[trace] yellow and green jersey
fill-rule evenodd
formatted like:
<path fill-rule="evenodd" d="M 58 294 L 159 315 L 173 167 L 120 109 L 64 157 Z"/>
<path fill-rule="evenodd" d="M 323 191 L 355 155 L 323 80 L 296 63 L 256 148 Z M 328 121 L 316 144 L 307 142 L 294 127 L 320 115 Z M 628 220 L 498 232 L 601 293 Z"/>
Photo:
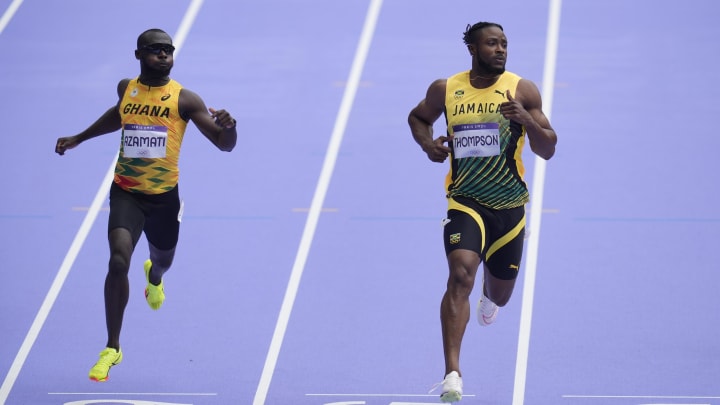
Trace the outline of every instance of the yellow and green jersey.
<path fill-rule="evenodd" d="M 506 119 L 499 113 L 499 105 L 506 101 L 508 89 L 514 97 L 520 76 L 509 72 L 503 73 L 495 84 L 485 89 L 474 88 L 470 82 L 470 71 L 465 71 L 452 76 L 447 79 L 445 102 L 445 113 L 448 135 L 452 135 L 450 169 L 446 177 L 445 186 L 448 197 L 461 196 L 472 198 L 485 207 L 496 209 L 514 208 L 526 204 L 529 200 L 529 193 L 523 178 L 524 168 L 521 155 L 525 140 L 525 130 L 524 126 Z"/>
<path fill-rule="evenodd" d="M 159 194 L 173 189 L 178 184 L 179 172 L 178 164 L 181 144 L 188 123 L 180 117 L 178 106 L 179 97 L 182 86 L 174 80 L 163 86 L 153 87 L 141 84 L 136 77 L 129 83 L 121 101 L 119 110 L 122 124 L 122 133 L 119 157 L 115 169 L 114 182 L 127 191 L 149 194 Z"/>

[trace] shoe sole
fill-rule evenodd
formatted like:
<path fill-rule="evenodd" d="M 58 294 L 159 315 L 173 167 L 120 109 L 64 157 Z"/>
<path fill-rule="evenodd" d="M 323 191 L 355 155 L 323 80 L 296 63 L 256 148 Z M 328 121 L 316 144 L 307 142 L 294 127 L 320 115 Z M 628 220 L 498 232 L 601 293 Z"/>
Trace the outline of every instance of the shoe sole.
<path fill-rule="evenodd" d="M 108 369 L 108 374 L 103 378 L 96 378 L 91 376 L 88 378 L 92 381 L 97 382 L 106 382 L 109 378 L 109 371 Z M 119 361 L 112 363 L 111 367 L 115 366 L 121 363 L 122 359 L 119 360 Z"/>
<path fill-rule="evenodd" d="M 440 398 L 441 402 L 446 403 L 451 403 L 460 401 L 462 398 L 462 394 L 456 391 L 451 391 L 441 395 Z"/>

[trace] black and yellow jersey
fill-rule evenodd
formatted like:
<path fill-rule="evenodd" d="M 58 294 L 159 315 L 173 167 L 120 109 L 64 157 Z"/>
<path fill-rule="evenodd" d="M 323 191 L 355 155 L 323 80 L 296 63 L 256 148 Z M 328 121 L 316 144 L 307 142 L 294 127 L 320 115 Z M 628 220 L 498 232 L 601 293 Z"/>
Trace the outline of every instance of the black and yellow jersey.
<path fill-rule="evenodd" d="M 523 178 L 524 168 L 521 155 L 525 140 L 525 130 L 524 126 L 506 119 L 499 113 L 499 105 L 506 101 L 507 90 L 514 96 L 521 77 L 513 73 L 507 72 L 503 73 L 495 84 L 485 89 L 477 89 L 470 84 L 470 70 L 452 76 L 447 79 L 445 102 L 445 114 L 447 126 L 447 134 L 453 137 L 451 144 L 451 165 L 445 181 L 447 197 L 462 196 L 469 197 L 486 207 L 494 209 L 504 209 L 522 206 L 529 201 L 529 193 Z"/>

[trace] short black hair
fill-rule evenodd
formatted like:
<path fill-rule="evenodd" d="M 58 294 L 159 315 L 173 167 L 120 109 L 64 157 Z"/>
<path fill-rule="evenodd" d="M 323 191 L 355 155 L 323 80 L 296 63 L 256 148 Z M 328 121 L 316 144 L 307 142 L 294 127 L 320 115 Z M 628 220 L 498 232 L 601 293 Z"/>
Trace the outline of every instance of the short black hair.
<path fill-rule="evenodd" d="M 159 33 L 164 34 L 169 36 L 164 30 L 156 28 L 152 28 L 145 31 L 138 36 L 137 41 L 137 49 L 143 48 L 141 47 L 148 44 L 145 43 L 147 42 L 146 38 L 149 34 L 154 33 Z"/>
<path fill-rule="evenodd" d="M 499 24 L 491 22 L 479 22 L 472 25 L 468 24 L 464 33 L 463 34 L 463 40 L 466 45 L 471 45 L 474 41 L 474 33 L 479 30 L 491 26 L 498 27 L 499 29 L 504 31 L 502 26 Z"/>

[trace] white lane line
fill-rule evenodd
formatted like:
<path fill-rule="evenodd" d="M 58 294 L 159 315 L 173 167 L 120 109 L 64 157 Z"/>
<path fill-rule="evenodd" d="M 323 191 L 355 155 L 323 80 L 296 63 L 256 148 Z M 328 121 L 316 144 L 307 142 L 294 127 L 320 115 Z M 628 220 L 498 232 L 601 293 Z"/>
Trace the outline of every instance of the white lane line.
<path fill-rule="evenodd" d="M 390 398 L 397 397 L 405 397 L 412 398 L 416 397 L 429 398 L 439 398 L 439 395 L 435 394 L 404 394 L 382 393 L 308 393 L 304 396 L 313 397 L 374 397 L 372 398 L 381 397 L 386 397 Z M 467 394 L 463 393 L 463 398 L 470 397 L 475 397 L 475 394 Z"/>
<path fill-rule="evenodd" d="M 253 405 L 264 405 L 268 392 L 299 286 L 300 281 L 311 245 L 327 191 L 334 169 L 338 153 L 355 97 L 382 5 L 382 0 L 371 0 L 345 90 L 337 116 L 324 161 L 308 214 L 304 229 L 286 290 L 261 376 L 254 399 Z"/>
<path fill-rule="evenodd" d="M 524 283 L 520 321 L 513 399 L 512 405 L 522 405 L 524 401 L 533 306 L 536 273 L 544 187 L 546 160 L 536 156 L 534 168 L 530 212 L 529 234 L 527 252 L 527 259 L 524 274 Z M 543 109 L 548 119 L 551 117 L 560 21 L 561 7 L 561 0 L 551 0 L 549 9 L 548 28 L 542 89 Z"/>
<path fill-rule="evenodd" d="M 117 395 L 120 396 L 124 395 L 135 396 L 217 396 L 217 393 L 193 393 L 171 392 L 49 392 L 48 395 L 62 395 L 93 396 L 113 396 Z"/>
<path fill-rule="evenodd" d="M 0 34 L 2 33 L 20 6 L 23 2 L 23 0 L 14 0 L 8 7 L 5 12 L 0 19 Z"/>
<path fill-rule="evenodd" d="M 101 186 L 92 203 L 62 263 L 40 308 L 10 368 L 0 389 L 0 403 L 5 403 L 22 367 L 40 332 L 55 301 L 84 242 L 92 226 L 103 203 L 112 178 L 113 171 L 111 169 L 106 175 Z M 114 163 L 110 168 L 114 170 Z"/>
<path fill-rule="evenodd" d="M 107 196 L 112 181 L 117 153 L 108 170 L 80 227 L 57 273 L 45 298 L 19 350 L 0 388 L 0 404 L 5 403 L 13 386 L 47 318 L 49 313 L 53 306 L 75 260 Z M 175 41 L 176 52 L 180 49 L 201 5 L 204 0 L 193 0 L 185 14 L 183 21 L 176 35 L 181 41 Z"/>
<path fill-rule="evenodd" d="M 566 395 L 562 395 L 562 398 L 575 399 L 630 399 L 653 400 L 699 400 L 720 399 L 720 396 L 683 396 L 661 395 L 572 395 L 568 394 Z M 676 405 L 687 405 L 685 404 L 673 404 Z M 699 404 L 691 404 L 694 405 L 701 405 Z"/>

